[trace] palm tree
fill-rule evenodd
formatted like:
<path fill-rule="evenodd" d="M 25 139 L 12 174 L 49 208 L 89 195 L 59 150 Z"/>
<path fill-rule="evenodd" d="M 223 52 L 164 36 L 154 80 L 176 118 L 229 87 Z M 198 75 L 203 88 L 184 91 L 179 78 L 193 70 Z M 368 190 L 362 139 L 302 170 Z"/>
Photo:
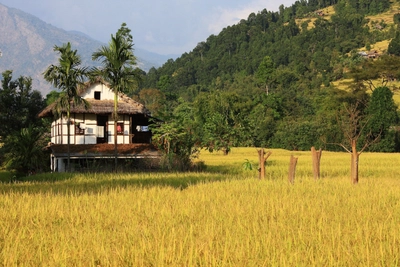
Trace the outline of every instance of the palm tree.
<path fill-rule="evenodd" d="M 70 117 L 71 105 L 74 106 L 84 105 L 85 109 L 89 107 L 89 103 L 79 96 L 78 90 L 79 86 L 83 84 L 87 78 L 88 71 L 86 67 L 81 67 L 81 59 L 76 50 L 71 50 L 71 45 L 69 42 L 60 46 L 54 46 L 54 50 L 60 54 L 60 58 L 58 60 L 58 65 L 50 65 L 43 74 L 45 80 L 51 83 L 56 88 L 61 89 L 60 97 L 56 100 L 55 111 L 56 114 L 61 116 L 65 112 L 67 117 L 68 161 L 67 167 L 70 172 Z"/>
<path fill-rule="evenodd" d="M 103 46 L 97 51 L 92 54 L 92 60 L 101 60 L 102 68 L 93 68 L 91 73 L 94 78 L 102 78 L 114 92 L 114 110 L 113 114 L 114 126 L 114 145 L 115 167 L 115 172 L 117 169 L 117 159 L 118 155 L 117 144 L 117 133 L 118 111 L 118 93 L 132 88 L 140 79 L 137 69 L 132 68 L 136 65 L 136 58 L 133 53 L 133 41 L 130 33 L 130 29 L 126 27 L 126 23 L 123 23 L 115 36 L 111 34 L 111 39 L 108 46 Z"/>

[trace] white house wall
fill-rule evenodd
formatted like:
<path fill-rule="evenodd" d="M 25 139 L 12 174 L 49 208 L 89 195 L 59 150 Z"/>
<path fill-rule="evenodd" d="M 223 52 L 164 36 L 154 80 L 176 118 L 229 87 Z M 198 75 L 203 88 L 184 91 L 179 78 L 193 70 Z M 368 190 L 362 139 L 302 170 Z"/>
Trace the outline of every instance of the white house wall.
<path fill-rule="evenodd" d="M 97 116 L 94 114 L 72 114 L 71 118 L 70 133 L 70 144 L 97 144 L 97 135 L 98 131 L 97 120 Z M 52 122 L 51 127 L 51 142 L 55 144 L 68 144 L 68 135 L 67 122 L 66 118 L 60 119 Z M 130 123 L 129 116 L 123 115 L 117 123 L 124 123 L 124 135 L 117 135 L 117 144 L 130 144 L 130 134 L 129 136 Z M 114 122 L 109 115 L 108 122 L 108 127 L 107 132 L 108 136 L 107 143 L 112 144 L 114 143 Z M 84 135 L 75 135 L 75 125 L 80 125 L 84 124 Z"/>
<path fill-rule="evenodd" d="M 83 95 L 80 96 L 85 99 L 94 99 L 94 92 L 100 92 L 101 94 L 101 100 L 114 100 L 114 95 L 113 91 L 103 84 L 99 83 L 96 83 L 89 87 Z"/>
<path fill-rule="evenodd" d="M 75 143 L 78 144 L 96 144 L 97 142 L 97 118 L 95 114 L 75 114 L 75 116 L 80 116 L 80 118 L 77 118 L 77 123 L 83 123 L 85 126 L 84 135 L 76 135 Z"/>

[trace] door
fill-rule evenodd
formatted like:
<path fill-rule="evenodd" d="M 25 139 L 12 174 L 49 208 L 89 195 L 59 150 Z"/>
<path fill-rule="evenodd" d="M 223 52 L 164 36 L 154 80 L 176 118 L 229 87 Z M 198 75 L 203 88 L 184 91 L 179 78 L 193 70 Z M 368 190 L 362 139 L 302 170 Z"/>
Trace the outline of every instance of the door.
<path fill-rule="evenodd" d="M 108 128 L 107 130 L 108 122 L 108 116 L 106 115 L 97 115 L 97 144 L 106 143 L 108 143 Z"/>

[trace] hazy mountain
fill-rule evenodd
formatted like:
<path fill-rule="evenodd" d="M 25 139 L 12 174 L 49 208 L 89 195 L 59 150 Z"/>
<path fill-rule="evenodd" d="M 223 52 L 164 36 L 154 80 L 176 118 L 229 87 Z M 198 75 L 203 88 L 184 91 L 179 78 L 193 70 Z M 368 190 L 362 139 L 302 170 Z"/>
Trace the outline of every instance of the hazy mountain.
<path fill-rule="evenodd" d="M 6 7 L 0 3 L 0 49 L 2 53 L 0 60 L 0 72 L 7 70 L 13 70 L 13 77 L 17 79 L 20 75 L 33 77 L 33 89 L 40 90 L 44 96 L 52 89 L 50 85 L 44 81 L 42 73 L 49 65 L 57 62 L 58 55 L 53 50 L 54 45 L 61 45 L 70 41 L 73 49 L 77 49 L 83 60 L 83 65 L 88 66 L 93 66 L 99 63 L 91 61 L 91 54 L 104 44 L 91 38 L 87 35 L 76 31 L 66 31 L 45 22 L 34 16 L 17 9 Z M 175 56 L 164 56 L 141 49 L 135 47 L 135 54 L 138 59 L 138 66 L 146 72 L 152 67 L 160 67 L 165 61 Z"/>

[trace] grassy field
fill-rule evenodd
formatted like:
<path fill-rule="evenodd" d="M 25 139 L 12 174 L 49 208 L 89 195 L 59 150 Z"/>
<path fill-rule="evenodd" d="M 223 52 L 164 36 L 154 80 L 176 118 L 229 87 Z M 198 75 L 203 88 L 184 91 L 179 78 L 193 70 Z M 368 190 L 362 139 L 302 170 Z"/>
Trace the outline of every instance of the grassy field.
<path fill-rule="evenodd" d="M 307 29 L 309 30 L 315 27 L 315 25 L 314 24 L 318 17 L 315 13 L 316 12 L 313 12 L 309 14 L 309 16 L 304 18 L 298 19 L 295 20 L 297 25 L 301 28 L 303 22 L 308 22 L 308 26 Z M 332 15 L 336 14 L 333 6 L 329 6 L 320 10 L 324 15 L 323 14 L 323 19 L 328 20 L 330 20 Z"/>
<path fill-rule="evenodd" d="M 376 15 L 372 16 L 368 16 L 366 17 L 370 22 L 370 27 L 373 28 L 373 23 L 380 22 L 384 21 L 383 22 L 388 25 L 394 24 L 394 20 L 393 19 L 394 15 L 398 13 L 400 9 L 400 4 L 397 2 L 393 2 L 389 10 L 383 13 Z"/>
<path fill-rule="evenodd" d="M 385 30 L 388 30 L 390 26 L 394 24 L 394 20 L 393 19 L 395 14 L 397 14 L 400 10 L 400 4 L 397 2 L 393 2 L 390 8 L 386 12 L 375 15 L 366 16 L 366 18 L 369 22 L 368 25 L 371 29 L 375 29 L 375 25 L 383 22 L 386 26 Z M 308 22 L 308 29 L 314 28 L 314 23 L 317 19 L 317 15 L 313 12 L 308 15 L 310 16 L 300 19 L 296 19 L 296 23 L 300 28 L 303 22 Z M 323 13 L 322 18 L 326 20 L 330 20 L 331 16 L 335 14 L 334 6 L 330 6 L 319 10 Z M 383 52 L 377 47 L 375 47 L 378 51 Z"/>
<path fill-rule="evenodd" d="M 229 156 L 202 152 L 199 159 L 207 165 L 206 171 L 201 173 L 132 173 L 110 174 L 49 174 L 32 176 L 20 183 L 0 183 L 0 266 L 400 266 L 400 154 L 363 153 L 360 157 L 360 183 L 354 187 L 349 180 L 350 155 L 345 153 L 322 152 L 321 169 L 322 179 L 315 181 L 312 177 L 310 152 L 292 152 L 284 150 L 273 150 L 267 162 L 265 180 L 257 180 L 257 152 L 255 148 L 234 148 Z M 293 186 L 287 180 L 289 158 L 292 154 L 298 158 L 296 177 Z M 250 171 L 242 168 L 246 160 L 254 164 L 254 170 Z"/>

